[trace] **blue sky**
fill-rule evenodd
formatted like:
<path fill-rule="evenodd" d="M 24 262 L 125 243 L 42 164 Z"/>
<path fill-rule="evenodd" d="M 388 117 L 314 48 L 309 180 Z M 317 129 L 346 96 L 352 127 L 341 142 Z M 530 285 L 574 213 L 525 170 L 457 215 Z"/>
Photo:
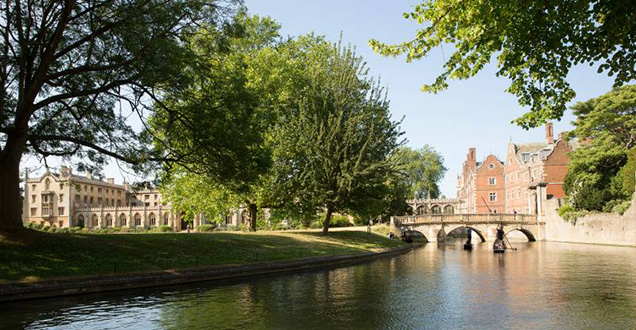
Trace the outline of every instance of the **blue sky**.
<path fill-rule="evenodd" d="M 448 171 L 441 185 L 442 192 L 448 197 L 456 197 L 456 178 L 469 147 L 476 147 L 479 160 L 491 152 L 504 160 L 507 145 L 511 138 L 516 142 L 544 141 L 544 128 L 527 131 L 509 123 L 526 111 L 505 90 L 509 85 L 509 80 L 495 77 L 496 67 L 492 65 L 487 67 L 476 77 L 463 81 L 453 81 L 449 89 L 437 94 L 424 94 L 420 90 L 423 83 L 430 83 L 440 71 L 445 57 L 450 54 L 450 49 L 436 50 L 428 57 L 418 62 L 406 63 L 403 58 L 384 58 L 373 53 L 368 46 L 368 39 L 374 38 L 384 42 L 394 43 L 412 39 L 418 25 L 403 18 L 402 14 L 411 10 L 419 1 L 339 0 L 306 1 L 290 0 L 245 0 L 249 13 L 272 17 L 282 25 L 282 34 L 295 36 L 312 32 L 322 35 L 335 42 L 342 32 L 344 42 L 355 46 L 358 54 L 366 60 L 372 75 L 381 77 L 382 83 L 388 87 L 392 113 L 395 119 L 405 118 L 402 126 L 410 147 L 418 148 L 428 143 L 442 154 Z M 569 80 L 577 94 L 576 101 L 582 101 L 601 95 L 611 89 L 613 79 L 596 73 L 596 67 L 580 66 L 572 70 Z M 555 136 L 561 131 L 570 129 L 572 117 L 569 113 L 559 122 L 555 122 Z"/>
<path fill-rule="evenodd" d="M 306 1 L 292 0 L 244 0 L 249 12 L 263 16 L 270 16 L 282 25 L 282 34 L 293 36 L 314 32 L 336 42 L 342 32 L 344 42 L 355 46 L 358 54 L 365 59 L 372 75 L 381 78 L 382 83 L 387 87 L 393 116 L 396 121 L 404 117 L 402 128 L 411 148 L 419 148 L 428 143 L 443 155 L 448 172 L 441 184 L 442 193 L 449 197 L 456 197 L 456 178 L 469 147 L 476 147 L 478 159 L 484 159 L 488 153 L 493 153 L 504 160 L 507 145 L 510 139 L 517 142 L 544 141 L 544 128 L 526 131 L 509 123 L 525 112 L 511 95 L 504 92 L 510 83 L 507 79 L 495 77 L 496 66 L 492 65 L 487 67 L 477 76 L 465 81 L 452 81 L 449 89 L 437 94 L 424 94 L 419 90 L 424 82 L 430 83 L 440 71 L 446 56 L 450 55 L 450 49 L 435 49 L 430 56 L 418 62 L 406 63 L 403 58 L 385 58 L 373 53 L 368 46 L 368 40 L 372 37 L 384 42 L 395 43 L 412 39 L 418 26 L 414 23 L 404 19 L 402 14 L 411 10 L 419 1 L 339 0 Z M 601 95 L 611 89 L 612 79 L 596 73 L 596 68 L 581 66 L 572 70 L 569 80 L 577 94 L 577 102 Z M 115 177 L 117 182 L 127 181 L 132 182 L 143 179 L 123 170 L 113 162 L 104 169 L 105 177 Z M 41 173 L 44 167 L 32 156 L 23 158 L 23 165 Z M 555 122 L 555 136 L 560 131 L 570 129 L 572 117 L 569 113 L 561 122 Z M 50 159 L 49 165 L 56 166 L 58 162 Z"/>

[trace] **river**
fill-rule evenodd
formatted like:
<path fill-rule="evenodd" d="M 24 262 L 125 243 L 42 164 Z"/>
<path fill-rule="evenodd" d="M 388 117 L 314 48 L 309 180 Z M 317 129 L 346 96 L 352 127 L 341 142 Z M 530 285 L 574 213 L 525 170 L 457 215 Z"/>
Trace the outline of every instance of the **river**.
<path fill-rule="evenodd" d="M 0 328 L 15 329 L 303 329 L 465 329 L 500 327 L 504 329 L 636 329 L 636 252 L 635 248 L 552 243 L 512 243 L 519 250 L 500 255 L 493 254 L 491 243 L 480 243 L 472 252 L 462 251 L 460 242 L 442 244 L 429 244 L 402 255 L 349 267 L 224 281 L 215 283 L 203 283 L 5 304 L 0 304 Z"/>

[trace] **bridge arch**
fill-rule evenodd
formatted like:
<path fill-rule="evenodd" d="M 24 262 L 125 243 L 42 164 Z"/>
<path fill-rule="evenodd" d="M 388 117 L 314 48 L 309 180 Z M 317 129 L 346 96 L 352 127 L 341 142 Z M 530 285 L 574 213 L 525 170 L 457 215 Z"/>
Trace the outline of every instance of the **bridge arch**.
<path fill-rule="evenodd" d="M 509 229 L 505 232 L 506 236 L 510 233 L 516 231 L 518 231 L 522 233 L 527 237 L 530 242 L 532 242 L 536 241 L 536 239 L 535 235 L 531 230 L 524 228 L 511 228 L 513 229 Z"/>
<path fill-rule="evenodd" d="M 460 229 L 467 230 L 465 229 L 470 229 L 477 234 L 477 235 L 481 241 L 482 242 L 486 242 L 486 235 L 483 230 L 477 227 L 478 226 L 466 225 L 459 225 L 455 226 L 448 226 L 443 229 L 444 233 L 443 239 L 444 238 L 445 239 L 448 235 L 450 233 L 453 231 Z M 442 230 L 439 231 L 442 232 Z"/>

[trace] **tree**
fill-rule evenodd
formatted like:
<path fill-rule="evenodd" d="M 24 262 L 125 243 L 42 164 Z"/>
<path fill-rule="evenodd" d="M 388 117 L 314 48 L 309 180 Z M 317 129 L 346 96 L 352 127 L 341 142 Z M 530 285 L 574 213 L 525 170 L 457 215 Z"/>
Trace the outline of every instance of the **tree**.
<path fill-rule="evenodd" d="M 260 177 L 268 170 L 271 164 L 271 156 L 265 140 L 265 132 L 270 124 L 270 109 L 262 94 L 259 83 L 264 78 L 259 75 L 260 71 L 251 69 L 258 64 L 257 55 L 262 49 L 275 45 L 279 38 L 278 31 L 280 26 L 271 19 L 248 15 L 240 11 L 234 18 L 220 29 L 203 29 L 189 40 L 189 47 L 196 56 L 184 72 L 189 83 L 186 88 L 171 90 L 166 94 L 157 110 L 153 114 L 150 121 L 154 131 L 159 132 L 159 142 L 156 147 L 165 153 L 173 151 L 182 156 L 179 167 L 166 170 L 166 183 L 162 189 L 175 206 L 183 206 L 187 210 L 211 212 L 216 216 L 225 207 L 225 214 L 230 207 L 235 207 L 242 203 L 246 204 L 250 214 L 250 230 L 256 230 L 257 204 Z M 181 194 L 198 196 L 203 192 L 200 198 L 183 200 Z M 228 198 L 233 201 L 233 205 L 228 205 Z"/>
<path fill-rule="evenodd" d="M 512 82 L 507 91 L 515 95 L 520 105 L 530 107 L 529 111 L 515 121 L 524 128 L 535 127 L 551 119 L 560 119 L 566 109 L 566 104 L 576 96 L 566 78 L 572 66 L 583 63 L 598 66 L 598 71 L 615 77 L 615 87 L 619 86 L 636 78 L 636 35 L 636 2 L 619 0 L 559 1 L 514 1 L 504 0 L 488 1 L 438 0 L 425 2 L 416 6 L 413 12 L 404 14 L 405 18 L 427 26 L 418 30 L 412 40 L 395 45 L 389 45 L 370 39 L 370 45 L 374 51 L 387 56 L 406 54 L 407 62 L 425 57 L 434 49 L 448 43 L 454 50 L 444 65 L 443 71 L 432 84 L 424 85 L 422 89 L 427 92 L 437 92 L 447 88 L 449 79 L 466 79 L 476 75 L 496 55 L 498 70 L 497 75 L 509 78 Z"/>
<path fill-rule="evenodd" d="M 568 136 L 576 137 L 581 141 L 591 141 L 590 145 L 585 145 L 571 153 L 567 174 L 564 180 L 564 189 L 574 207 L 578 209 L 611 211 L 612 201 L 621 201 L 629 198 L 633 192 L 633 181 L 634 173 L 628 173 L 634 164 L 626 167 L 628 160 L 628 150 L 633 148 L 636 141 L 636 86 L 632 85 L 615 89 L 597 98 L 575 104 L 572 109 L 577 118 L 574 122 L 575 128 Z"/>
<path fill-rule="evenodd" d="M 384 184 L 392 170 L 389 156 L 400 143 L 398 124 L 390 119 L 389 106 L 382 88 L 367 76 L 366 68 L 361 58 L 355 55 L 351 48 L 330 44 L 320 38 L 306 36 L 288 44 L 286 61 L 292 64 L 296 79 L 302 88 L 293 95 L 293 101 L 286 104 L 286 112 L 281 112 L 272 134 L 274 164 L 270 181 L 273 187 L 270 197 L 275 204 L 297 214 L 314 214 L 324 210 L 323 232 L 327 234 L 332 214 L 336 212 L 356 212 L 383 199 Z"/>
<path fill-rule="evenodd" d="M 184 64 L 189 62 L 191 55 L 183 45 L 183 37 L 191 34 L 192 27 L 204 24 L 214 26 L 221 16 L 219 11 L 231 8 L 231 2 L 223 2 L 221 6 L 215 1 L 191 0 L 110 0 L 106 1 L 82 0 L 46 1 L 26 0 L 4 2 L 0 16 L 0 82 L 1 86 L 0 105 L 0 231 L 22 229 L 19 186 L 19 167 L 22 156 L 28 152 L 45 158 L 50 156 L 81 159 L 80 167 L 98 168 L 105 163 L 107 157 L 138 165 L 154 160 L 178 160 L 178 155 L 169 154 L 157 156 L 151 153 L 147 143 L 152 134 L 141 136 L 129 126 L 121 103 L 126 103 L 144 122 L 145 99 L 158 99 L 163 88 L 179 86 L 182 77 Z"/>
<path fill-rule="evenodd" d="M 438 198 L 440 194 L 439 183 L 444 176 L 446 169 L 443 164 L 443 157 L 430 146 L 426 145 L 418 150 L 414 150 L 407 147 L 402 147 L 398 149 L 394 157 L 399 169 L 404 175 L 403 177 L 407 186 L 409 187 L 409 198 Z"/>

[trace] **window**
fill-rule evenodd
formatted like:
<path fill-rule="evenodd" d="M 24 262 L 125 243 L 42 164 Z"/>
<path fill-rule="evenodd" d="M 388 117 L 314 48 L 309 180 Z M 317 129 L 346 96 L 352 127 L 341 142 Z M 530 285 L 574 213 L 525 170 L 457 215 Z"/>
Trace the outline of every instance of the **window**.
<path fill-rule="evenodd" d="M 489 169 L 493 170 L 495 167 L 496 166 L 492 163 L 489 164 Z"/>
<path fill-rule="evenodd" d="M 42 216 L 49 216 L 50 212 L 50 211 L 49 207 L 42 207 Z"/>
<path fill-rule="evenodd" d="M 105 218 L 106 222 L 106 226 L 108 227 L 112 227 L 113 225 L 112 216 L 109 214 L 107 214 Z"/>
<path fill-rule="evenodd" d="M 157 194 L 155 194 L 154 197 L 155 201 L 157 198 Z"/>
<path fill-rule="evenodd" d="M 64 183 L 60 183 L 59 186 L 61 191 L 62 190 L 64 189 Z"/>
<path fill-rule="evenodd" d="M 89 197 L 85 196 L 84 197 L 84 204 L 87 204 L 87 198 Z"/>
<path fill-rule="evenodd" d="M 497 199 L 497 193 L 495 192 L 490 192 L 489 196 L 489 200 L 492 201 L 496 201 Z"/>
<path fill-rule="evenodd" d="M 101 194 L 102 193 L 102 189 L 100 186 L 97 191 L 97 192 Z"/>
<path fill-rule="evenodd" d="M 30 214 L 31 216 L 35 216 L 37 213 L 37 208 L 31 208 L 30 210 Z"/>
<path fill-rule="evenodd" d="M 141 226 L 141 217 L 138 213 L 134 215 L 134 222 L 135 226 Z"/>
<path fill-rule="evenodd" d="M 75 204 L 79 204 L 80 202 L 80 195 L 75 195 Z"/>
<path fill-rule="evenodd" d="M 121 191 L 118 190 L 117 192 L 117 196 L 120 197 L 121 195 Z"/>
<path fill-rule="evenodd" d="M 144 199 L 147 200 L 149 200 L 150 195 L 144 195 Z"/>
<path fill-rule="evenodd" d="M 32 195 L 32 203 L 35 203 L 36 201 L 36 195 Z"/>
<path fill-rule="evenodd" d="M 84 191 L 87 191 L 88 190 L 86 185 L 84 185 Z"/>
<path fill-rule="evenodd" d="M 154 214 L 155 213 L 150 213 L 149 218 L 150 226 L 155 226 L 156 224 L 156 218 Z"/>
<path fill-rule="evenodd" d="M 95 187 L 92 186 L 91 185 L 90 190 L 92 193 L 94 189 L 93 188 Z"/>
<path fill-rule="evenodd" d="M 118 207 L 121 206 L 121 200 L 117 200 L 117 205 Z"/>
<path fill-rule="evenodd" d="M 519 187 L 517 190 L 517 198 L 521 198 L 521 190 Z"/>
<path fill-rule="evenodd" d="M 64 215 L 64 207 L 58 207 L 58 215 Z"/>
<path fill-rule="evenodd" d="M 97 200 L 98 205 L 101 205 L 102 203 L 102 198 L 100 197 L 98 197 Z"/>
<path fill-rule="evenodd" d="M 45 181 L 45 189 L 47 192 L 50 188 L 50 179 L 47 178 Z"/>
<path fill-rule="evenodd" d="M 63 226 L 63 221 L 59 221 L 58 224 L 61 229 Z"/>
<path fill-rule="evenodd" d="M 489 185 L 496 185 L 496 179 L 495 177 L 491 177 L 488 179 Z"/>
<path fill-rule="evenodd" d="M 90 198 L 90 204 L 92 205 L 94 201 L 94 199 L 92 195 Z"/>
<path fill-rule="evenodd" d="M 120 226 L 125 227 L 126 225 L 126 216 L 122 213 L 120 216 Z"/>
<path fill-rule="evenodd" d="M 59 196 L 59 203 L 63 203 L 64 196 L 65 195 L 61 194 Z"/>
<path fill-rule="evenodd" d="M 43 200 L 43 203 L 48 203 L 48 195 L 44 195 L 42 196 Z"/>
<path fill-rule="evenodd" d="M 36 186 L 34 183 L 32 186 L 32 191 L 35 191 L 36 190 Z"/>

